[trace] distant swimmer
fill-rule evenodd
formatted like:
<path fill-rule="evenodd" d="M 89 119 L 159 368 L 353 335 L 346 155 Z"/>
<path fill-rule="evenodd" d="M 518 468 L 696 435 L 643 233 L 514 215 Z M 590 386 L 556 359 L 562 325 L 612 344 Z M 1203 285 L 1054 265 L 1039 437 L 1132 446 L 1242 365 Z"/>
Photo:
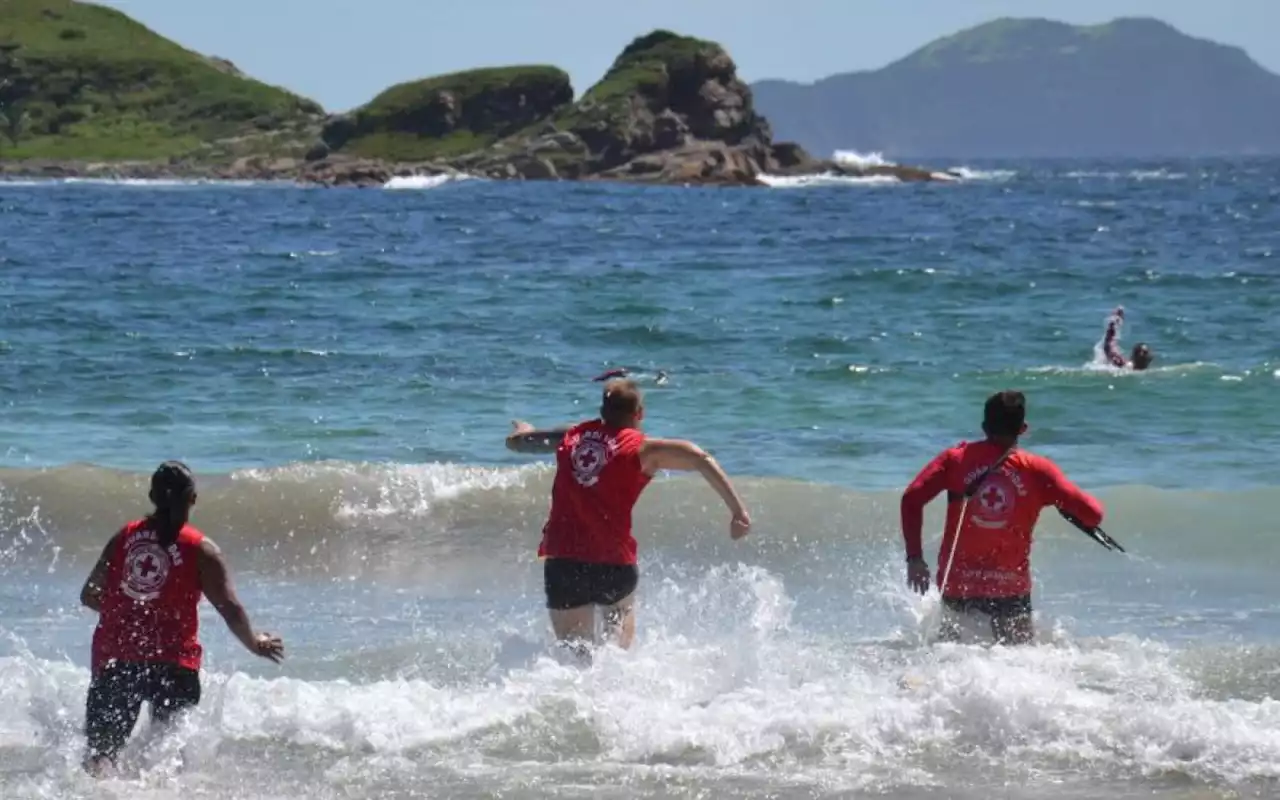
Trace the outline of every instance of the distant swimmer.
<path fill-rule="evenodd" d="M 634 592 L 638 585 L 637 544 L 632 532 L 632 512 L 635 504 L 658 470 L 697 471 L 718 494 L 730 511 L 729 535 L 736 541 L 749 533 L 751 521 L 743 502 L 714 458 L 690 441 L 649 438 L 639 429 L 644 418 L 643 394 L 632 380 L 614 380 L 604 386 L 599 418 L 565 428 L 540 431 L 519 420 L 505 442 L 508 449 L 525 453 L 556 453 L 557 467 L 551 493 L 551 506 L 537 554 L 544 560 L 546 603 L 557 640 L 584 655 L 587 643 L 597 644 L 595 633 L 596 607 L 603 608 L 607 638 L 615 639 L 624 648 L 629 648 L 635 635 Z"/>
<path fill-rule="evenodd" d="M 623 378 L 627 378 L 631 373 L 627 368 L 617 368 L 605 372 L 593 378 L 593 382 L 602 382 L 615 379 Z M 665 371 L 660 369 L 656 374 L 654 379 L 655 385 L 667 385 L 669 377 Z"/>
<path fill-rule="evenodd" d="M 625 368 L 616 368 L 605 372 L 594 378 L 592 382 L 602 382 L 614 379 L 625 378 L 631 373 Z"/>
<path fill-rule="evenodd" d="M 203 650 L 198 638 L 200 596 L 206 596 L 242 644 L 257 656 L 279 663 L 284 655 L 282 640 L 268 634 L 256 634 L 233 588 L 226 563 L 216 545 L 188 522 L 190 510 L 196 501 L 195 478 L 182 462 L 170 461 L 161 465 L 151 477 L 150 498 L 156 510 L 145 518 L 127 524 L 109 540 L 82 589 L 80 602 L 100 615 L 92 642 L 92 675 L 86 702 L 87 771 L 99 776 L 111 767 L 134 727 L 144 701 L 150 703 L 152 723 L 163 727 L 200 702 L 201 690 L 199 675 Z"/>
<path fill-rule="evenodd" d="M 1136 371 L 1146 370 L 1154 359 L 1154 352 L 1144 343 L 1136 343 L 1132 349 L 1131 360 L 1127 360 L 1119 348 L 1118 341 L 1119 329 L 1123 326 L 1124 318 L 1124 310 L 1122 306 L 1118 306 L 1109 317 L 1103 343 L 1103 349 L 1106 357 L 1111 364 L 1118 368 L 1131 368 Z"/>
<path fill-rule="evenodd" d="M 1101 525 L 1104 511 L 1100 502 L 1074 485 L 1050 459 L 1018 449 L 1019 437 L 1026 432 L 1024 395 L 1014 390 L 994 394 L 985 402 L 983 428 L 986 440 L 959 444 L 940 453 L 916 476 L 901 498 L 901 526 L 906 549 L 909 586 L 924 594 L 930 585 L 930 568 L 922 556 L 923 508 L 945 489 L 948 499 L 945 528 L 938 556 L 938 585 L 945 609 L 941 640 L 955 641 L 959 636 L 962 623 L 988 625 L 994 640 L 1000 643 L 1021 644 L 1033 639 L 1030 563 L 1033 530 L 1044 507 L 1055 506 L 1075 516 L 1086 528 Z"/>

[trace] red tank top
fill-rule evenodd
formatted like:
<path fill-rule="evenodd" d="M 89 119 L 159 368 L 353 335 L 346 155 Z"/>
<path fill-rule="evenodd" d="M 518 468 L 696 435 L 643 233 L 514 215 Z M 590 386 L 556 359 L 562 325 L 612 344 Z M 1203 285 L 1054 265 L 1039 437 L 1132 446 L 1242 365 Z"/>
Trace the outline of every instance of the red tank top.
<path fill-rule="evenodd" d="M 202 595 L 197 552 L 204 538 L 200 531 L 189 525 L 184 526 L 174 544 L 163 548 L 149 520 L 133 521 L 123 528 L 109 557 L 98 622 L 93 639 L 92 664 L 95 671 L 111 660 L 138 663 L 169 663 L 195 670 L 201 668 L 202 648 L 198 640 L 198 606 Z"/>
<path fill-rule="evenodd" d="M 598 419 L 578 424 L 566 432 L 557 450 L 557 470 L 552 489 L 550 511 L 538 552 L 540 557 L 572 559 L 585 562 L 618 565 L 636 564 L 637 546 L 632 533 L 632 510 L 640 495 L 652 478 L 642 470 L 639 454 L 646 436 L 637 429 L 610 427 Z"/>

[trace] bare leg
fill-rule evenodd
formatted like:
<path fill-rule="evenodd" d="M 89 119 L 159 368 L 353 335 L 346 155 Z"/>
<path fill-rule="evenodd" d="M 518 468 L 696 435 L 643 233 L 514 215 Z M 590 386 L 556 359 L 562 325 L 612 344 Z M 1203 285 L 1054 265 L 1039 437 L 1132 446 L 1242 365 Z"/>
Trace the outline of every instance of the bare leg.
<path fill-rule="evenodd" d="M 605 638 L 614 640 L 622 649 L 629 649 L 633 642 L 635 633 L 634 593 L 615 604 L 604 609 L 604 616 Z"/>
<path fill-rule="evenodd" d="M 558 641 L 569 642 L 593 643 L 595 636 L 595 608 L 592 604 L 570 609 L 550 609 L 550 616 L 553 630 Z"/>
<path fill-rule="evenodd" d="M 589 666 L 592 662 L 592 647 L 595 637 L 595 608 L 592 604 L 569 609 L 550 609 L 550 614 L 553 630 L 557 640 L 557 644 L 575 658 L 579 666 Z"/>

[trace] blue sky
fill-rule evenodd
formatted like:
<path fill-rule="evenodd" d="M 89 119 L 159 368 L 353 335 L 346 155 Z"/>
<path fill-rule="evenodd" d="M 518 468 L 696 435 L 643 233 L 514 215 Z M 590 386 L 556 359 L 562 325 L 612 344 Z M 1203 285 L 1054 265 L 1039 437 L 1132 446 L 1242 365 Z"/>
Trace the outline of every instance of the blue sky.
<path fill-rule="evenodd" d="M 1189 34 L 1243 47 L 1267 68 L 1280 73 L 1280 0 L 874 0 L 498 0 L 98 0 L 122 10 L 190 49 L 227 58 L 255 77 L 311 97 L 333 112 L 355 107 L 393 83 L 472 67 L 527 63 L 554 63 L 568 71 L 579 94 L 600 77 L 620 50 L 635 36 L 659 27 L 718 41 L 727 47 L 747 81 L 778 77 L 808 82 L 835 73 L 879 67 L 940 36 L 1001 16 L 1037 16 L 1081 24 L 1104 22 L 1117 16 L 1157 16 Z"/>

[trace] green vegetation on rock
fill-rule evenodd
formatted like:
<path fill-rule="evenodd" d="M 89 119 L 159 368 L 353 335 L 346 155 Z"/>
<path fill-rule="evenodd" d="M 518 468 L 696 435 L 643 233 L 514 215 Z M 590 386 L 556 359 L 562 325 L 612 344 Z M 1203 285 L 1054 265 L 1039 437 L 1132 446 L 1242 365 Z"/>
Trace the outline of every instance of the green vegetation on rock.
<path fill-rule="evenodd" d="M 219 139 L 252 137 L 314 122 L 323 112 L 317 103 L 240 75 L 232 65 L 184 49 L 114 9 L 68 0 L 0 0 L 0 159 L 37 158 L 80 160 L 157 159 L 172 157 L 197 157 Z"/>
<path fill-rule="evenodd" d="M 573 101 L 573 91 L 567 72 L 552 66 L 535 65 L 477 69 L 392 86 L 353 113 L 345 125 L 330 125 L 325 137 L 330 146 L 361 156 L 399 161 L 419 161 L 460 156 L 484 148 L 509 135 L 545 119 Z"/>
<path fill-rule="evenodd" d="M 615 60 L 602 79 L 592 86 L 577 103 L 565 108 L 556 116 L 555 124 L 562 129 L 571 130 L 587 127 L 606 127 L 618 132 L 627 125 L 632 103 L 637 99 L 664 104 L 671 75 L 694 69 L 700 54 L 724 53 L 718 44 L 691 37 L 682 36 L 666 30 L 656 30 L 632 41 Z"/>
<path fill-rule="evenodd" d="M 581 101 L 583 105 L 608 105 L 638 95 L 650 94 L 662 91 L 667 84 L 670 74 L 692 68 L 700 54 L 706 54 L 710 49 L 720 50 L 719 46 L 704 40 L 683 36 L 664 30 L 658 30 L 634 40 L 619 56 L 603 78 L 586 93 Z"/>
<path fill-rule="evenodd" d="M 589 153 L 588 171 L 612 170 L 645 154 L 679 149 L 699 141 L 734 146 L 749 142 L 766 147 L 771 138 L 767 122 L 754 112 L 750 88 L 737 77 L 735 63 L 720 44 L 660 29 L 634 39 L 619 55 L 603 78 L 589 89 L 579 102 L 562 110 L 551 122 L 557 129 L 577 135 Z M 650 161 L 636 167 L 641 170 L 658 170 L 657 162 Z"/>

